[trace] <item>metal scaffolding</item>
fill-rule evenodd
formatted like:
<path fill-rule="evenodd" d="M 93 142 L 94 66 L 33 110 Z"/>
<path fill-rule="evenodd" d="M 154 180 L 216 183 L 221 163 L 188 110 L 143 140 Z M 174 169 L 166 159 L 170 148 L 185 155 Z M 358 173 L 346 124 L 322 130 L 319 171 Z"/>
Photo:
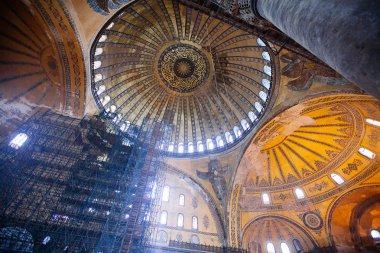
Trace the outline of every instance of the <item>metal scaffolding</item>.
<path fill-rule="evenodd" d="M 125 133 L 115 128 L 111 121 L 94 116 L 77 119 L 47 111 L 36 115 L 0 144 L 0 251 L 29 252 L 96 252 L 141 252 L 152 238 L 158 202 L 154 197 L 160 190 L 162 178 L 159 167 L 162 161 L 158 147 L 158 138 L 165 136 L 159 124 L 150 124 L 147 119 L 141 128 L 131 127 Z M 25 134 L 28 138 L 21 147 L 9 144 L 19 134 Z"/>

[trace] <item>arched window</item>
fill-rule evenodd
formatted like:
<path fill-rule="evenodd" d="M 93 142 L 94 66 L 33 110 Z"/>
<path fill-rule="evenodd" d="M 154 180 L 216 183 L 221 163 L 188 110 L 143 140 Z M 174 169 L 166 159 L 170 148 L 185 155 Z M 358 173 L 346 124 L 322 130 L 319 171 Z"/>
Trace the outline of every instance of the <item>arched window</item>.
<path fill-rule="evenodd" d="M 249 124 L 248 123 L 245 119 L 242 119 L 241 122 L 241 124 L 244 130 L 246 130 L 250 128 Z"/>
<path fill-rule="evenodd" d="M 225 135 L 227 142 L 228 143 L 232 143 L 233 142 L 233 138 L 231 134 L 229 133 L 231 132 L 226 132 Z"/>
<path fill-rule="evenodd" d="M 235 126 L 233 129 L 234 133 L 236 138 L 239 138 L 241 136 L 241 132 L 238 126 Z"/>
<path fill-rule="evenodd" d="M 192 235 L 190 239 L 190 242 L 193 244 L 199 244 L 200 243 L 199 238 L 197 235 Z"/>
<path fill-rule="evenodd" d="M 202 141 L 198 141 L 197 144 L 197 148 L 198 152 L 203 152 L 204 151 L 204 147 Z"/>
<path fill-rule="evenodd" d="M 107 27 L 106 29 L 110 29 L 114 26 L 114 22 L 111 22 Z"/>
<path fill-rule="evenodd" d="M 166 211 L 162 211 L 161 213 L 160 220 L 160 224 L 165 225 L 167 224 L 167 219 L 168 213 Z"/>
<path fill-rule="evenodd" d="M 177 226 L 179 227 L 183 227 L 184 225 L 184 215 L 180 213 L 179 215 L 178 213 L 177 220 Z"/>
<path fill-rule="evenodd" d="M 366 119 L 366 123 L 370 124 L 374 126 L 380 127 L 380 121 L 375 120 L 371 119 Z"/>
<path fill-rule="evenodd" d="M 265 91 L 260 91 L 259 93 L 259 97 L 265 102 L 267 99 L 267 93 L 263 92 Z"/>
<path fill-rule="evenodd" d="M 97 82 L 103 79 L 103 75 L 99 73 L 97 74 L 95 74 L 94 79 L 95 82 Z"/>
<path fill-rule="evenodd" d="M 216 138 L 216 142 L 218 147 L 223 147 L 224 146 L 224 142 L 222 138 L 220 137 L 222 136 L 217 136 Z"/>
<path fill-rule="evenodd" d="M 268 90 L 269 90 L 271 85 L 269 80 L 265 79 L 262 79 L 262 85 Z"/>
<path fill-rule="evenodd" d="M 155 182 L 153 182 L 152 190 L 151 195 L 152 199 L 155 199 L 156 197 L 157 187 L 157 183 Z"/>
<path fill-rule="evenodd" d="M 196 216 L 193 216 L 192 219 L 192 229 L 197 230 L 198 228 L 198 220 Z"/>
<path fill-rule="evenodd" d="M 100 55 L 103 53 L 103 49 L 101 48 L 96 48 L 95 52 L 95 56 Z"/>
<path fill-rule="evenodd" d="M 93 67 L 94 69 L 98 69 L 101 65 L 101 61 L 94 61 L 94 66 Z"/>
<path fill-rule="evenodd" d="M 295 190 L 295 194 L 297 198 L 297 199 L 301 199 L 305 198 L 305 194 L 303 190 L 300 188 L 296 188 Z"/>
<path fill-rule="evenodd" d="M 107 35 L 102 35 L 99 40 L 99 42 L 103 42 L 107 40 Z"/>
<path fill-rule="evenodd" d="M 263 59 L 268 60 L 266 61 L 270 61 L 270 59 L 271 61 L 270 56 L 268 52 L 263 52 L 262 55 Z"/>
<path fill-rule="evenodd" d="M 340 185 L 341 184 L 343 184 L 345 180 L 338 174 L 337 173 L 333 173 L 332 172 L 331 177 L 336 183 Z"/>
<path fill-rule="evenodd" d="M 162 230 L 158 232 L 157 237 L 157 241 L 160 243 L 166 243 L 168 239 L 168 234 L 164 231 Z"/>
<path fill-rule="evenodd" d="M 282 253 L 290 253 L 290 250 L 288 246 L 285 242 L 282 242 L 280 245 Z"/>
<path fill-rule="evenodd" d="M 370 235 L 371 233 L 371 237 L 375 240 L 380 240 L 380 232 L 377 230 L 371 230 Z"/>
<path fill-rule="evenodd" d="M 263 192 L 262 197 L 263 204 L 270 204 L 270 198 L 268 193 L 264 193 Z"/>
<path fill-rule="evenodd" d="M 257 119 L 257 117 L 251 110 L 249 113 L 248 111 L 248 116 L 252 123 L 253 122 Z"/>
<path fill-rule="evenodd" d="M 166 201 L 165 202 L 169 201 L 170 189 L 170 187 L 166 185 L 165 187 L 164 185 L 162 196 L 162 201 Z"/>
<path fill-rule="evenodd" d="M 359 153 L 366 157 L 370 159 L 374 159 L 376 155 L 371 151 L 363 147 L 362 147 L 360 148 L 359 149 Z"/>
<path fill-rule="evenodd" d="M 188 145 L 188 153 L 193 153 L 194 151 L 194 147 L 192 142 L 189 142 Z"/>
<path fill-rule="evenodd" d="M 184 147 L 183 143 L 179 143 L 178 146 L 178 153 L 183 153 L 184 151 Z"/>
<path fill-rule="evenodd" d="M 102 98 L 100 100 L 103 106 L 104 106 L 111 100 L 110 96 L 107 95 Z"/>
<path fill-rule="evenodd" d="M 124 132 L 127 131 L 128 127 L 129 129 L 130 123 L 131 122 L 127 121 L 122 123 L 121 122 L 120 129 L 120 130 Z"/>
<path fill-rule="evenodd" d="M 113 120 L 112 121 L 117 124 L 118 123 L 119 123 L 122 118 L 122 114 L 117 114 L 117 116 L 113 118 Z"/>
<path fill-rule="evenodd" d="M 179 197 L 179 204 L 180 206 L 184 206 L 185 204 L 185 196 L 182 194 L 180 194 Z"/>
<path fill-rule="evenodd" d="M 267 253 L 275 253 L 275 249 L 273 244 L 270 242 L 268 242 L 267 245 L 266 249 L 267 247 Z"/>
<path fill-rule="evenodd" d="M 97 90 L 97 94 L 99 95 L 103 93 L 106 89 L 105 85 L 100 85 Z"/>
<path fill-rule="evenodd" d="M 168 147 L 168 151 L 170 152 L 173 152 L 174 150 L 174 143 L 170 143 Z"/>
<path fill-rule="evenodd" d="M 11 140 L 9 144 L 10 146 L 11 147 L 15 149 L 19 149 L 25 142 L 28 138 L 28 136 L 24 133 L 20 133 L 18 134 Z"/>
<path fill-rule="evenodd" d="M 303 248 L 299 240 L 297 239 L 293 239 L 293 245 L 297 253 L 298 253 L 302 252 Z"/>
<path fill-rule="evenodd" d="M 112 112 L 112 113 L 116 111 L 117 107 L 115 105 L 111 105 L 110 108 L 110 112 Z"/>
<path fill-rule="evenodd" d="M 214 148 L 214 144 L 212 140 L 211 139 L 207 139 L 206 143 L 207 145 L 207 149 L 209 150 L 213 150 Z"/>
<path fill-rule="evenodd" d="M 265 47 L 266 45 L 262 39 L 258 38 L 257 39 L 257 44 L 261 47 Z"/>
<path fill-rule="evenodd" d="M 258 102 L 255 102 L 254 107 L 255 105 L 256 110 L 260 113 L 263 109 L 262 105 Z"/>
<path fill-rule="evenodd" d="M 272 72 L 271 74 L 271 67 L 270 67 L 266 65 L 265 65 L 263 69 L 264 69 L 264 73 L 270 76 L 271 76 Z"/>

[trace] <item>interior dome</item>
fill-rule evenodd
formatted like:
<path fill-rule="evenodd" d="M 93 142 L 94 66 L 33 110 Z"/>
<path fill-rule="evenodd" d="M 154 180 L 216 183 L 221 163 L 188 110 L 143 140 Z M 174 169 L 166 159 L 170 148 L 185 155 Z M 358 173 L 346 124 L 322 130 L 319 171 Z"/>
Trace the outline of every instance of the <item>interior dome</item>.
<path fill-rule="evenodd" d="M 114 15 L 100 32 L 91 49 L 92 65 L 92 91 L 96 102 L 101 110 L 107 112 L 122 131 L 128 131 L 131 125 L 140 126 L 146 117 L 158 122 L 162 122 L 171 127 L 171 141 L 160 147 L 172 155 L 183 156 L 202 154 L 222 151 L 237 143 L 250 132 L 264 113 L 270 99 L 274 67 L 272 59 L 273 53 L 264 41 L 242 29 L 172 0 L 161 1 L 139 1 L 129 5 Z"/>

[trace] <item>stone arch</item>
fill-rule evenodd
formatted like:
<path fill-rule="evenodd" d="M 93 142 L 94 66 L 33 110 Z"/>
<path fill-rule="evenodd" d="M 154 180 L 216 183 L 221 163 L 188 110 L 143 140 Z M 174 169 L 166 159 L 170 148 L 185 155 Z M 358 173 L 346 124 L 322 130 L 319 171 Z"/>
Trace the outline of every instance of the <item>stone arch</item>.
<path fill-rule="evenodd" d="M 332 203 L 328 211 L 327 226 L 327 231 L 331 245 L 335 245 L 338 251 L 347 252 L 356 252 L 356 250 L 361 250 L 374 249 L 376 246 L 373 240 L 370 236 L 371 225 L 377 224 L 376 220 L 380 221 L 380 214 L 374 213 L 373 215 L 369 214 L 370 210 L 380 204 L 380 185 L 372 185 L 368 186 L 363 186 L 352 189 L 343 194 Z"/>
<path fill-rule="evenodd" d="M 266 253 L 266 242 L 273 242 L 276 252 L 281 252 L 280 243 L 285 242 L 294 252 L 293 240 L 296 239 L 301 243 L 303 249 L 307 252 L 319 247 L 316 241 L 303 227 L 293 220 L 277 215 L 267 215 L 265 216 L 261 216 L 249 222 L 243 229 L 241 239 L 243 248 L 247 248 L 249 252 Z M 253 241 L 252 238 L 256 238 Z"/>

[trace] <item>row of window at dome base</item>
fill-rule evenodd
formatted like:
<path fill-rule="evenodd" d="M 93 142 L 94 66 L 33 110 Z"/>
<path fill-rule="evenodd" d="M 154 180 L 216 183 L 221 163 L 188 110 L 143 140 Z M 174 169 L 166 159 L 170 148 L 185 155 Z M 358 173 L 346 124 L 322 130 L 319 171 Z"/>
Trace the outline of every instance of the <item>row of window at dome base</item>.
<path fill-rule="evenodd" d="M 295 250 L 295 252 L 302 252 L 303 248 L 301 244 L 298 239 L 293 239 L 293 246 Z M 289 246 L 285 243 L 287 242 L 281 242 L 280 245 L 281 253 L 289 253 L 291 252 Z M 267 253 L 276 253 L 275 247 L 273 243 L 269 242 L 268 242 L 266 246 Z"/>
<path fill-rule="evenodd" d="M 164 211 L 161 212 L 160 219 L 160 224 L 163 225 L 167 225 L 168 217 L 168 212 L 164 210 Z M 179 228 L 183 228 L 184 226 L 184 215 L 181 213 L 180 212 L 177 216 L 177 227 Z M 191 229 L 196 230 L 198 230 L 198 219 L 196 216 L 192 216 L 192 225 Z"/>
<path fill-rule="evenodd" d="M 337 173 L 331 173 L 330 176 L 333 181 L 337 184 L 340 185 L 344 183 L 345 181 L 343 177 Z M 375 154 L 367 149 L 363 148 L 360 148 L 358 152 L 370 159 L 374 159 L 375 158 Z M 297 199 L 304 199 L 306 196 L 304 192 L 301 188 L 298 187 L 294 189 L 294 193 Z M 272 202 L 271 201 L 269 193 L 262 193 L 262 202 L 264 205 L 268 205 Z"/>
<path fill-rule="evenodd" d="M 207 139 L 205 144 L 202 140 L 197 141 L 196 145 L 191 142 L 185 144 L 181 142 L 175 147 L 174 142 L 167 145 L 162 144 L 160 148 L 169 152 L 184 153 L 204 152 L 206 150 L 212 151 L 216 148 L 223 148 L 227 144 L 231 144 L 235 141 L 243 137 L 243 132 L 248 132 L 254 124 L 258 119 L 258 116 L 252 111 L 247 112 L 247 119 L 240 119 L 240 125 L 235 125 L 231 132 L 227 131 L 222 135 L 217 136 L 214 140 L 210 138 Z M 113 118 L 113 122 L 117 124 L 120 130 L 124 132 L 127 131 L 131 123 L 128 121 L 123 120 L 123 114 L 117 112 L 117 106 L 111 103 L 112 98 L 108 95 L 100 96 L 100 102 L 104 107 L 106 112 L 115 113 L 115 117 Z M 258 102 L 254 102 L 254 108 L 258 115 L 262 114 L 264 109 L 263 105 Z M 103 84 L 96 88 L 97 95 L 101 95 L 106 90 L 106 86 Z M 268 98 L 268 94 L 263 91 L 259 91 L 259 96 L 263 102 L 266 102 Z M 270 81 L 264 78 L 262 81 L 263 86 L 269 89 L 270 87 Z M 100 74 L 96 74 L 94 79 L 96 83 L 104 77 Z"/>

